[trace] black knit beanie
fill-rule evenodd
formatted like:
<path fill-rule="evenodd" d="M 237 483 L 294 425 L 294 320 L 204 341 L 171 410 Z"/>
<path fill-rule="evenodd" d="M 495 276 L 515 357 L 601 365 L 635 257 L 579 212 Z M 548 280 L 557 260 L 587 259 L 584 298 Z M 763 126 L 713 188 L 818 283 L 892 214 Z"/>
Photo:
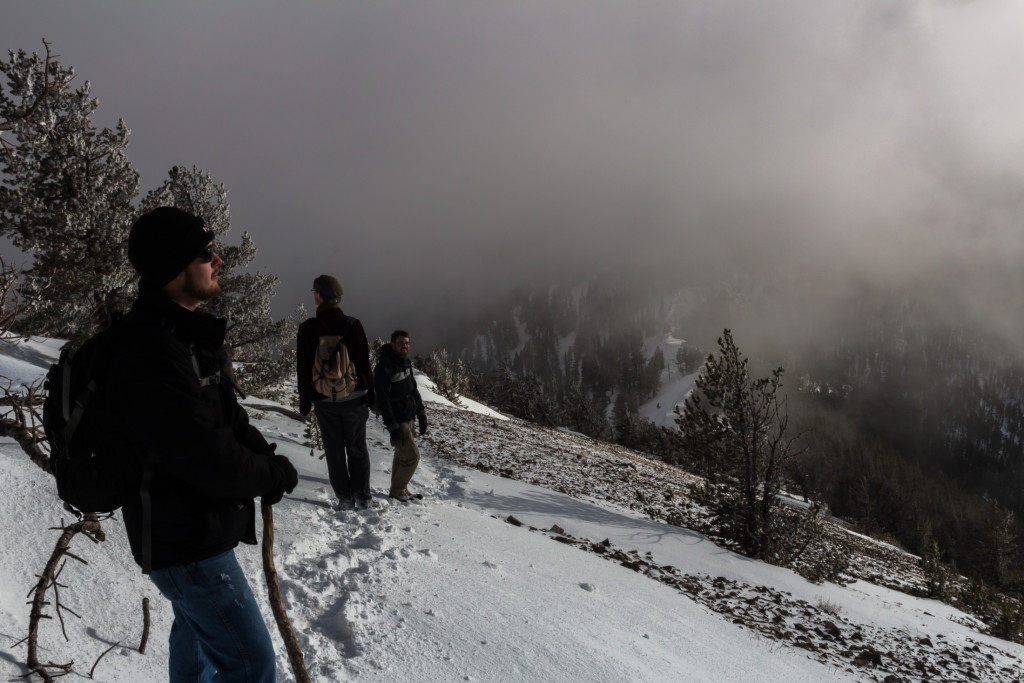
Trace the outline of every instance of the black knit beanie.
<path fill-rule="evenodd" d="M 128 245 L 128 259 L 141 277 L 140 286 L 158 288 L 171 281 L 189 265 L 214 237 L 213 231 L 206 226 L 203 219 L 173 207 L 159 207 L 139 217 L 131 228 Z"/>

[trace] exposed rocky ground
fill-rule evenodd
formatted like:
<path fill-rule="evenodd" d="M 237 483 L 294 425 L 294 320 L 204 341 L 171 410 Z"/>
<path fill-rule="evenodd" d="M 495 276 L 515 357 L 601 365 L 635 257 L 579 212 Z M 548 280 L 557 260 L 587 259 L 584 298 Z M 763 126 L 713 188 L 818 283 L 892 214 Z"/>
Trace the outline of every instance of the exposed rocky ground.
<path fill-rule="evenodd" d="M 616 548 L 601 539 L 573 538 L 556 526 L 546 530 L 534 530 L 561 542 L 600 556 L 676 588 L 699 603 L 766 638 L 806 650 L 807 656 L 873 681 L 1024 681 L 1024 662 L 1014 667 L 996 665 L 1008 655 L 981 638 L 969 647 L 866 624 L 853 623 L 827 603 L 814 605 L 769 587 L 747 585 L 721 577 L 686 574 L 671 566 L 658 566 L 652 559 L 627 548 Z M 603 501 L 644 513 L 655 520 L 677 523 L 715 538 L 706 510 L 692 500 L 689 492 L 701 479 L 649 456 L 570 432 L 546 428 L 515 419 L 499 420 L 475 413 L 431 405 L 432 430 L 424 439 L 437 455 L 464 466 L 537 485 L 581 499 Z M 843 548 L 850 561 L 843 578 L 858 579 L 913 594 L 924 594 L 926 583 L 919 558 L 887 544 L 853 533 L 836 520 L 825 520 L 829 542 Z M 979 621 L 970 624 L 981 632 L 985 626 Z"/>

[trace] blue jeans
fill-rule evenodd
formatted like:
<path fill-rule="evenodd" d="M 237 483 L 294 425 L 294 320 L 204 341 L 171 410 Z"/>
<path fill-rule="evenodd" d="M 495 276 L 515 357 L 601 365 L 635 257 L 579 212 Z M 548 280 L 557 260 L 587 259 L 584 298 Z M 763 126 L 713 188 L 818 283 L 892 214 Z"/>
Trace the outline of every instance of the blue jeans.
<path fill-rule="evenodd" d="M 276 678 L 275 654 L 271 639 L 250 587 L 235 557 L 233 549 L 219 555 L 185 565 L 151 571 L 150 577 L 163 596 L 171 602 L 174 616 L 169 638 L 169 679 L 171 683 L 197 682 L 210 683 L 273 683 Z"/>

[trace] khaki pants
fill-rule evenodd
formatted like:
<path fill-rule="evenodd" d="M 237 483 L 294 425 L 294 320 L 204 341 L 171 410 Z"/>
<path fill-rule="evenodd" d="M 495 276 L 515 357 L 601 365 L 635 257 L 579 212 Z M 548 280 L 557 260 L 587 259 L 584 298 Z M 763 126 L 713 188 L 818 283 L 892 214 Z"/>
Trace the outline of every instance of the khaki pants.
<path fill-rule="evenodd" d="M 390 494 L 397 495 L 405 490 L 417 467 L 420 459 L 419 450 L 414 438 L 414 432 L 415 420 L 398 424 L 404 442 L 395 448 L 392 469 L 391 487 Z"/>

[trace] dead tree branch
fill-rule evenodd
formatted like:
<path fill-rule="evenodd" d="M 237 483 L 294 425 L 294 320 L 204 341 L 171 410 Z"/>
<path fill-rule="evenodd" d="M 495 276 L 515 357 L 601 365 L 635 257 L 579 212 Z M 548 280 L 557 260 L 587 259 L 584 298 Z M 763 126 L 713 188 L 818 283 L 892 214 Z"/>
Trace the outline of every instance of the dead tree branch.
<path fill-rule="evenodd" d="M 143 616 L 143 630 L 138 650 L 140 654 L 145 654 L 145 651 L 148 640 L 150 628 L 150 605 L 149 598 L 145 597 L 142 602 Z"/>
<path fill-rule="evenodd" d="M 50 604 L 46 599 L 46 591 L 52 588 L 53 596 L 52 605 L 60 621 L 64 638 L 68 639 L 64 626 L 63 611 L 80 618 L 78 614 L 69 609 L 60 602 L 59 588 L 63 587 L 57 580 L 66 565 L 66 556 L 87 564 L 84 560 L 71 554 L 68 549 L 73 538 L 80 532 L 95 543 L 101 542 L 106 538 L 99 522 L 110 517 L 110 515 L 87 514 L 82 520 L 69 525 L 58 527 L 62 532 L 46 565 L 35 586 L 30 590 L 31 604 L 26 665 L 30 673 L 39 674 L 47 683 L 55 676 L 64 675 L 71 671 L 73 661 L 66 664 L 40 663 L 38 659 L 38 629 L 40 620 L 53 618 L 44 613 L 44 608 Z"/>
<path fill-rule="evenodd" d="M 45 436 L 43 431 L 41 414 L 43 382 L 42 378 L 19 390 L 15 390 L 12 381 L 8 379 L 6 386 L 0 387 L 3 397 L 2 404 L 9 405 L 13 408 L 0 418 L 0 436 L 6 436 L 14 439 L 33 462 L 45 471 L 50 472 L 49 459 L 42 445 L 45 441 Z"/>
<path fill-rule="evenodd" d="M 310 679 L 305 667 L 302 653 L 282 602 L 273 555 L 273 522 L 272 507 L 268 505 L 262 505 L 261 509 L 263 520 L 263 545 L 262 552 L 264 569 L 270 603 L 273 613 L 286 648 L 295 678 L 298 683 L 310 683 Z"/>
<path fill-rule="evenodd" d="M 240 404 L 245 407 L 263 411 L 272 411 L 277 412 L 297 421 L 305 423 L 306 422 L 306 418 L 296 411 L 280 406 L 271 404 L 260 404 L 244 403 Z"/>
<path fill-rule="evenodd" d="M 91 680 L 94 676 L 95 670 L 101 659 L 112 650 L 120 644 L 120 642 L 116 642 L 103 652 L 99 656 L 94 663 L 89 673 L 89 677 Z"/>

